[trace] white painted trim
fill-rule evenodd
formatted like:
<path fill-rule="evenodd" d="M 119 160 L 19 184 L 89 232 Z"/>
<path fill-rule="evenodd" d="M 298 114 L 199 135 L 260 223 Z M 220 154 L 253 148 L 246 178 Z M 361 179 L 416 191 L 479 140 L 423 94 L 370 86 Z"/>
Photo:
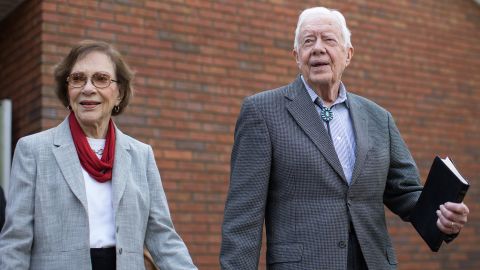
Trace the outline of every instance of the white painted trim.
<path fill-rule="evenodd" d="M 1 167 L 0 184 L 4 190 L 5 196 L 8 196 L 8 188 L 10 172 L 11 164 L 11 156 L 12 118 L 12 103 L 10 99 L 0 100 L 0 133 L 0 157 Z"/>

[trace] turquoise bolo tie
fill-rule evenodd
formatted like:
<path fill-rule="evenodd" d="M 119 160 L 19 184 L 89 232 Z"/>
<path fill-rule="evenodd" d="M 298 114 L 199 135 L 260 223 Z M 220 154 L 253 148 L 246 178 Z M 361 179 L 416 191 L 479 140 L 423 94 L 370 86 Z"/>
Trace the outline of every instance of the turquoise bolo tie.
<path fill-rule="evenodd" d="M 329 123 L 333 118 L 334 114 L 331 108 L 324 107 L 321 102 L 319 97 L 317 97 L 314 102 L 321 110 L 320 115 L 322 119 L 322 120 L 326 122 L 328 134 L 331 136 L 330 128 Z"/>
<path fill-rule="evenodd" d="M 321 109 L 321 118 L 326 122 L 328 122 L 333 119 L 333 113 L 331 109 L 329 108 L 324 107 L 322 108 Z"/>

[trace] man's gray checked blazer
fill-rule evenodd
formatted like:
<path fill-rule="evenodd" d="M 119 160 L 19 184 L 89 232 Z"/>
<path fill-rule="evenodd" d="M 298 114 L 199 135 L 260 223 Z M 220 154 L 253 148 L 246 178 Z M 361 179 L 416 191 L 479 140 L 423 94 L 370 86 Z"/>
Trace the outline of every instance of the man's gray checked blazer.
<path fill-rule="evenodd" d="M 356 138 L 356 160 L 350 188 L 346 180 L 332 142 L 299 76 L 292 84 L 277 89 L 260 93 L 245 99 L 235 130 L 235 141 L 232 152 L 230 186 L 225 208 L 220 259 L 222 269 L 241 270 L 257 269 L 261 244 L 263 222 L 265 222 L 267 242 L 267 267 L 272 270 L 339 270 L 347 268 L 347 258 L 349 230 L 349 211 L 364 256 L 370 270 L 396 269 L 397 260 L 386 227 L 384 204 L 403 219 L 407 219 L 421 192 L 418 170 L 389 112 L 370 101 L 351 93 L 347 95 Z"/>
<path fill-rule="evenodd" d="M 68 118 L 57 127 L 20 139 L 16 147 L 13 161 L 8 200 L 6 223 L 0 237 L 0 270 L 20 270 L 24 269 L 41 270 L 90 270 L 91 266 L 86 192 L 81 167 L 70 132 Z M 117 270 L 144 269 L 143 249 L 145 244 L 157 265 L 163 270 L 172 269 L 196 269 L 183 242 L 174 229 L 159 174 L 151 147 L 124 134 L 116 127 L 115 156 L 112 183 L 112 196 L 116 227 L 117 257 Z"/>

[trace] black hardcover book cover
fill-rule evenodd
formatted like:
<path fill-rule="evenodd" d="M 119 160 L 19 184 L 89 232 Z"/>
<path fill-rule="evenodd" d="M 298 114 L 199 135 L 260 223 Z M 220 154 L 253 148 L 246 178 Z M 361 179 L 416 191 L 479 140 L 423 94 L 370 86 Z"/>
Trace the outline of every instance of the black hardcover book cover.
<path fill-rule="evenodd" d="M 432 251 L 437 252 L 446 236 L 438 229 L 436 223 L 438 218 L 436 212 L 441 204 L 448 202 L 453 202 L 458 203 L 462 202 L 465 195 L 469 187 L 469 185 L 458 172 L 451 161 L 447 158 L 443 160 L 436 156 L 430 170 L 422 192 L 416 205 L 410 216 L 410 220 L 417 231 L 428 245 Z"/>

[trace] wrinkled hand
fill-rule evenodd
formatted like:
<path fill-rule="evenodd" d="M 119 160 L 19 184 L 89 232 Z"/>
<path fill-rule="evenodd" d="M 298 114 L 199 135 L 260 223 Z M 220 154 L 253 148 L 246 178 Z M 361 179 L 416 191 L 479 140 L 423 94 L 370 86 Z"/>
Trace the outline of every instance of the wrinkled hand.
<path fill-rule="evenodd" d="M 446 234 L 458 234 L 467 222 L 467 218 L 469 213 L 469 209 L 465 204 L 461 203 L 456 203 L 448 202 L 440 206 L 436 212 L 438 217 L 437 222 L 437 226 L 439 230 Z"/>

